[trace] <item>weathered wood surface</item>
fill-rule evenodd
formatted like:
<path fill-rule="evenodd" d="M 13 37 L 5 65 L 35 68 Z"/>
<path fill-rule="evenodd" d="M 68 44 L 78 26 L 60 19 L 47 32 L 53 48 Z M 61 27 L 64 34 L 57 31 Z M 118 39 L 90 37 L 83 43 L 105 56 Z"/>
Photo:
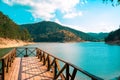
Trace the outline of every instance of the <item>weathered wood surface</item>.
<path fill-rule="evenodd" d="M 2 76 L 2 80 L 76 80 L 76 79 L 80 80 L 79 76 L 76 76 L 77 72 L 80 72 L 87 76 L 93 80 L 103 80 L 103 79 L 89 73 L 90 72 L 85 71 L 82 69 L 76 66 L 75 65 L 65 61 L 50 54 L 40 49 L 36 48 L 21 48 L 17 49 L 15 48 L 3 57 L 0 59 L 2 64 L 2 66 L 0 70 L 2 70 L 2 73 L 0 75 Z M 36 57 L 29 57 L 31 56 L 38 56 Z M 72 70 L 72 72 L 70 68 L 74 69 Z M 62 66 L 59 65 L 62 63 Z M 16 57 L 17 56 L 19 57 Z"/>
<path fill-rule="evenodd" d="M 15 66 L 11 66 L 10 71 L 9 75 L 8 73 L 7 75 L 6 73 L 5 80 L 52 80 L 53 78 L 53 73 L 52 73 L 49 71 L 47 71 L 47 67 L 43 65 L 43 63 L 39 61 L 40 60 L 36 58 L 38 57 L 25 57 L 21 58 L 15 58 L 13 65 Z"/>
<path fill-rule="evenodd" d="M 9 73 L 6 73 L 5 76 L 5 80 L 18 80 L 18 75 L 19 77 L 18 73 L 19 75 L 20 62 L 21 58 L 15 58 L 14 62 L 12 64 L 11 68 L 9 68 Z"/>

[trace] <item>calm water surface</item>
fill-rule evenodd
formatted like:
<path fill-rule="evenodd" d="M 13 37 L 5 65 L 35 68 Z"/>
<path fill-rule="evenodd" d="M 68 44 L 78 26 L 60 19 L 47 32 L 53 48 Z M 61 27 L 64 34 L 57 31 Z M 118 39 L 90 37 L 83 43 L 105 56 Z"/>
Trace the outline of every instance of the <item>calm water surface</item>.
<path fill-rule="evenodd" d="M 43 50 L 47 51 L 47 52 L 52 54 L 69 62 L 74 64 L 87 71 L 95 75 L 105 79 L 114 79 L 116 77 L 120 76 L 120 46 L 114 45 L 115 46 L 111 45 L 108 45 L 103 42 L 85 42 L 81 43 L 40 43 L 29 45 L 30 46 L 38 47 L 42 49 Z"/>

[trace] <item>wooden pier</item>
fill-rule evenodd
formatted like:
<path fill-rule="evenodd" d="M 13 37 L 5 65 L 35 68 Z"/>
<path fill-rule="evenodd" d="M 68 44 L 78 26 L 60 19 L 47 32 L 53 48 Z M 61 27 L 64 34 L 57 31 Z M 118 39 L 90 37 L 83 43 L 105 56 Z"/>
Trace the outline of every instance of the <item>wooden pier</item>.
<path fill-rule="evenodd" d="M 83 80 L 77 76 L 77 72 L 79 72 L 83 74 L 89 78 L 93 80 L 104 80 L 100 78 L 85 71 L 70 63 L 60 59 L 42 50 L 38 48 L 34 48 L 30 47 L 28 48 L 15 48 L 8 53 L 3 57 L 0 60 L 0 80 Z"/>

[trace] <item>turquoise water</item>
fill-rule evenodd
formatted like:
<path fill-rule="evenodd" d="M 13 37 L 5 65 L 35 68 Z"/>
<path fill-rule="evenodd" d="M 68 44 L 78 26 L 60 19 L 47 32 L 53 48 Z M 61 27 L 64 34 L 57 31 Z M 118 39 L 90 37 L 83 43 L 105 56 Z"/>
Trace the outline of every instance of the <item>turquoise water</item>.
<path fill-rule="evenodd" d="M 65 60 L 78 66 L 84 70 L 88 71 L 88 72 L 100 77 L 106 79 L 106 80 L 113 79 L 120 76 L 120 46 L 114 45 L 110 45 L 106 44 L 103 42 L 85 42 L 81 43 L 39 43 L 31 45 L 28 46 L 37 47 L 38 47 L 48 52 L 49 53 L 54 55 Z"/>

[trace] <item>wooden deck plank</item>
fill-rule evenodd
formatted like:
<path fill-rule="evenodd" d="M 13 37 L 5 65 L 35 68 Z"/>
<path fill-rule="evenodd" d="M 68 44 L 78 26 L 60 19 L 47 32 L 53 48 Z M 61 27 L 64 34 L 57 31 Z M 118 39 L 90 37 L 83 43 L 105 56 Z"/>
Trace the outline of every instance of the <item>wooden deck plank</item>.
<path fill-rule="evenodd" d="M 49 71 L 47 71 L 47 67 L 45 66 L 43 66 L 42 62 L 38 62 L 40 61 L 36 58 L 38 57 L 26 57 L 22 58 L 22 66 L 24 66 L 24 69 L 23 69 L 21 74 L 25 74 L 25 79 L 22 80 L 40 80 L 45 79 L 49 80 L 53 79 L 53 76 L 51 72 Z M 47 78 L 45 78 L 48 73 L 49 75 L 50 73 L 51 77 L 47 76 Z M 24 75 L 21 76 L 24 77 Z"/>
<path fill-rule="evenodd" d="M 19 71 L 20 65 L 20 60 L 22 59 L 18 58 L 15 58 L 14 62 L 12 64 L 11 68 L 9 68 L 9 72 L 5 74 L 5 80 L 17 80 L 18 78 Z M 16 74 L 17 74 L 17 75 L 16 76 Z"/>
<path fill-rule="evenodd" d="M 49 71 L 47 71 L 47 67 L 43 65 L 43 63 L 39 61 L 40 60 L 36 58 L 38 57 L 23 57 L 22 59 L 20 58 L 15 58 L 14 62 L 13 62 L 11 67 L 9 71 L 10 72 L 6 74 L 5 80 L 52 80 L 53 78 L 53 74 Z"/>

